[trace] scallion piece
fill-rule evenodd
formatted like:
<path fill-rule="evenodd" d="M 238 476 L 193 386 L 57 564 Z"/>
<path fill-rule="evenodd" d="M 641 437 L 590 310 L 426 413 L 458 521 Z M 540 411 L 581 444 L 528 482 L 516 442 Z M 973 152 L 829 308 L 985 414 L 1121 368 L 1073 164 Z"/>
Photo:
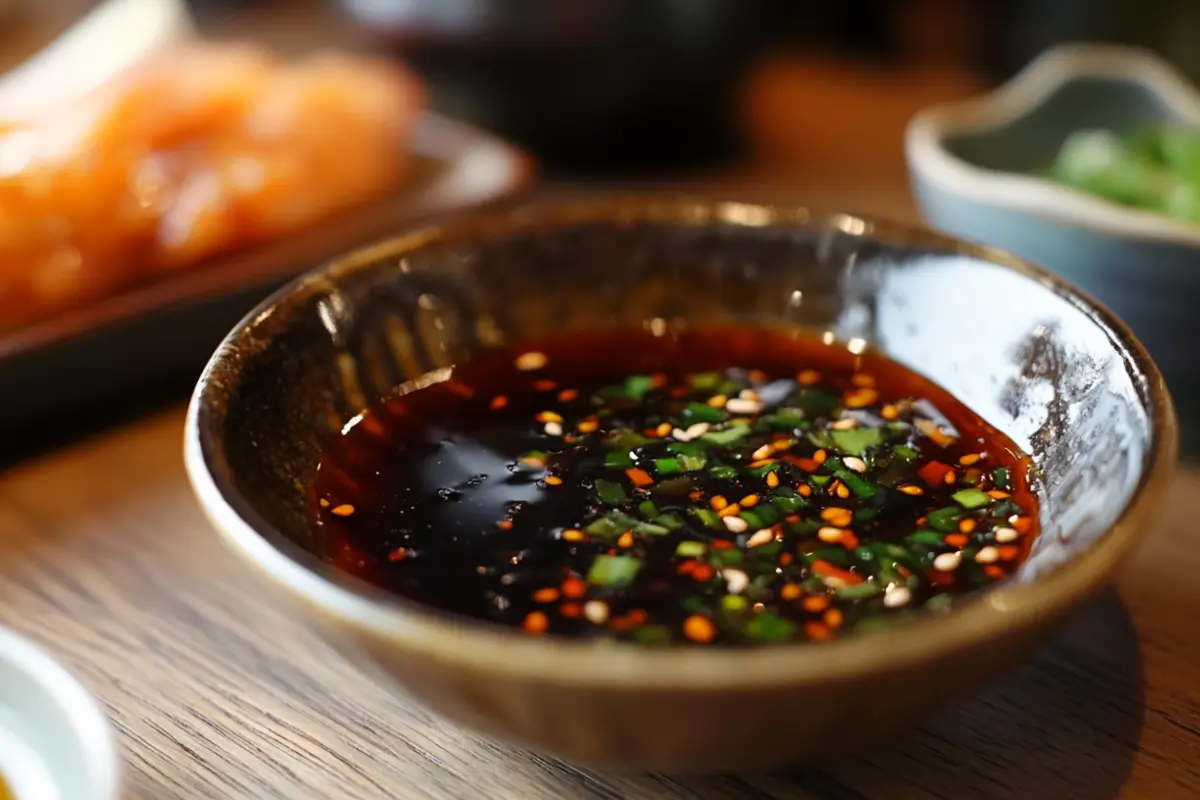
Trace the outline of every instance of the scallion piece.
<path fill-rule="evenodd" d="M 977 488 L 967 488 L 954 493 L 951 498 L 964 507 L 970 509 L 976 509 L 988 505 L 992 499 L 987 493 Z"/>
<path fill-rule="evenodd" d="M 603 504 L 611 506 L 618 506 L 625 502 L 628 498 L 623 486 L 617 483 L 601 479 L 595 480 L 595 489 L 600 500 Z"/>
<path fill-rule="evenodd" d="M 1011 490 L 1010 473 L 1009 468 L 1003 467 L 999 467 L 993 471 L 993 481 L 995 488 L 1005 491 Z"/>
<path fill-rule="evenodd" d="M 737 441 L 749 434 L 751 430 L 748 426 L 742 425 L 734 425 L 727 428 L 707 433 L 700 437 L 702 440 L 720 445 L 727 445 Z"/>
<path fill-rule="evenodd" d="M 623 451 L 617 452 L 610 452 L 605 455 L 605 466 L 615 468 L 624 468 L 632 466 L 634 462 L 628 453 Z"/>
<path fill-rule="evenodd" d="M 764 611 L 753 616 L 747 623 L 744 629 L 746 634 L 752 638 L 765 641 L 775 641 L 789 638 L 794 632 L 796 623 L 770 612 Z"/>
<path fill-rule="evenodd" d="M 714 511 L 704 508 L 690 508 L 689 512 L 699 519 L 706 527 L 719 528 L 723 527 L 723 523 L 718 515 Z"/>
<path fill-rule="evenodd" d="M 652 376 L 644 375 L 632 375 L 626 379 L 624 390 L 627 397 L 634 400 L 642 400 L 646 394 L 654 388 L 654 380 Z"/>
<path fill-rule="evenodd" d="M 690 424 L 702 422 L 709 423 L 719 423 L 724 419 L 724 415 L 721 409 L 711 407 L 703 403 L 693 402 L 684 407 L 682 414 L 684 421 Z"/>
<path fill-rule="evenodd" d="M 688 558 L 696 558 L 704 554 L 706 550 L 706 546 L 703 542 L 687 540 L 679 542 L 674 553 L 678 556 Z"/>
<path fill-rule="evenodd" d="M 632 556 L 600 554 L 596 557 L 591 566 L 587 575 L 588 582 L 597 586 L 612 587 L 625 585 L 633 581 L 641 566 L 641 562 Z"/>
<path fill-rule="evenodd" d="M 957 528 L 957 521 L 962 515 L 961 509 L 952 506 L 936 510 L 929 513 L 926 517 L 928 525 L 937 530 L 947 532 L 954 532 Z"/>
<path fill-rule="evenodd" d="M 883 432 L 878 428 L 857 427 L 846 430 L 836 430 L 829 432 L 832 440 L 837 450 L 846 455 L 861 456 L 865 454 L 868 449 L 879 446 L 883 441 Z"/>

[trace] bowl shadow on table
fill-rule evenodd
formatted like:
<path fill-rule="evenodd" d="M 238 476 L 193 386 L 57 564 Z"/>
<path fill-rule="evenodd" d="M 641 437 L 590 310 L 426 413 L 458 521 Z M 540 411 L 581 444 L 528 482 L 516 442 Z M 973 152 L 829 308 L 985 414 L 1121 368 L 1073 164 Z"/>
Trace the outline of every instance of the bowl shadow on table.
<path fill-rule="evenodd" d="M 702 800 L 737 797 L 854 800 L 901 800 L 926 797 L 979 798 L 1114 798 L 1128 778 L 1139 742 L 1144 715 L 1144 684 L 1136 632 L 1128 611 L 1114 589 L 1108 589 L 1087 605 L 1032 662 L 863 754 L 836 758 L 826 765 L 770 774 L 672 777 L 652 774 L 635 781 L 648 796 L 655 796 L 654 785 Z"/>

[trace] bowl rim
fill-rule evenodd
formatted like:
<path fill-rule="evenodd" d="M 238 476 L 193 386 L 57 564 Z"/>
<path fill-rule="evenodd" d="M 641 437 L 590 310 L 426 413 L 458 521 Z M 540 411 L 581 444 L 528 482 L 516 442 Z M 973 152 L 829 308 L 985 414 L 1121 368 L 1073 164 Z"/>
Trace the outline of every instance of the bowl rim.
<path fill-rule="evenodd" d="M 70 742 L 61 742 L 79 753 L 88 783 L 88 797 L 97 800 L 116 800 L 120 792 L 122 781 L 121 761 L 112 725 L 99 702 L 82 682 L 65 666 L 58 661 L 47 651 L 11 628 L 0 626 L 0 661 L 27 676 L 63 715 L 73 737 Z M 51 772 L 56 784 L 62 775 Z"/>
<path fill-rule="evenodd" d="M 956 156 L 945 147 L 946 138 L 965 133 L 988 134 L 1005 128 L 1046 104 L 1058 90 L 1076 81 L 1100 79 L 1114 83 L 1137 84 L 1156 96 L 1175 120 L 1200 128 L 1200 91 L 1180 72 L 1149 50 L 1128 46 L 1079 43 L 1069 43 L 1049 49 L 1001 87 L 973 99 L 934 106 L 921 111 L 910 120 L 905 133 L 905 154 L 911 170 L 946 192 L 984 204 L 1043 217 L 1068 226 L 1107 235 L 1200 247 L 1200 225 L 1151 211 L 1129 207 L 1036 176 L 980 167 Z"/>
<path fill-rule="evenodd" d="M 1105 582 L 1156 508 L 1176 460 L 1179 433 L 1171 401 L 1160 372 L 1131 331 L 1106 308 L 1066 282 L 1003 251 L 954 239 L 919 227 L 842 214 L 823 214 L 801 207 L 699 200 L 625 197 L 477 212 L 417 229 L 347 255 L 292 282 L 257 307 L 229 334 L 202 374 L 189 405 L 184 434 L 185 466 L 195 493 L 207 517 L 231 548 L 286 591 L 353 629 L 447 667 L 463 668 L 510 679 L 595 688 L 707 690 L 827 683 L 917 665 L 1027 627 L 1068 610 Z M 776 223 L 822 226 L 901 245 L 918 246 L 976 257 L 1023 275 L 1076 306 L 1123 349 L 1152 421 L 1141 480 L 1113 526 L 1090 547 L 1053 571 L 1027 583 L 998 586 L 983 597 L 943 617 L 924 618 L 896 628 L 824 643 L 724 649 L 688 648 L 653 649 L 548 637 L 532 637 L 481 621 L 457 619 L 390 596 L 364 583 L 336 581 L 319 572 L 320 560 L 304 552 L 285 553 L 258 530 L 269 531 L 276 541 L 285 540 L 213 465 L 221 459 L 218 430 L 212 429 L 214 395 L 231 391 L 230 383 L 210 380 L 239 350 L 263 348 L 270 334 L 255 335 L 262 326 L 275 327 L 275 313 L 384 258 L 399 259 L 430 244 L 590 222 L 628 223 L 636 221 L 699 225 L 715 223 L 754 226 Z"/>

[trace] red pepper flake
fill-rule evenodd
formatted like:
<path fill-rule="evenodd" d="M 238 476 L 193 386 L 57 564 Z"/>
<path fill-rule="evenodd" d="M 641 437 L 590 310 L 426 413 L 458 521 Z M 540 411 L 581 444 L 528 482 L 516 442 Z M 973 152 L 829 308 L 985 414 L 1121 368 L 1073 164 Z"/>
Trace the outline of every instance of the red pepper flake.
<path fill-rule="evenodd" d="M 715 639 L 716 633 L 715 627 L 711 621 L 705 617 L 698 615 L 691 615 L 685 621 L 683 627 L 684 635 L 690 640 L 697 643 L 706 644 L 711 642 Z"/>
<path fill-rule="evenodd" d="M 786 567 L 791 565 L 794 560 L 794 556 L 790 553 L 785 552 L 780 555 L 778 562 L 781 567 Z"/>
<path fill-rule="evenodd" d="M 654 479 L 645 470 L 638 468 L 631 468 L 624 471 L 634 485 L 639 488 L 649 486 L 654 483 Z"/>
<path fill-rule="evenodd" d="M 819 613 L 825 610 L 829 606 L 829 601 L 828 597 L 821 595 L 814 595 L 803 598 L 802 605 L 805 611 L 812 613 Z"/>
<path fill-rule="evenodd" d="M 690 559 L 680 563 L 677 567 L 677 572 L 682 575 L 688 575 L 692 573 L 698 565 L 699 562 Z"/>
<path fill-rule="evenodd" d="M 586 593 L 586 586 L 582 580 L 572 576 L 563 581 L 561 588 L 563 596 L 574 599 L 582 598 Z"/>
<path fill-rule="evenodd" d="M 403 560 L 407 557 L 408 553 L 406 549 L 402 547 L 397 547 L 388 554 L 388 560 L 391 562 L 398 562 Z"/>
<path fill-rule="evenodd" d="M 969 534 L 975 531 L 977 525 L 975 520 L 970 518 L 965 518 L 960 521 L 958 525 L 959 531 L 964 534 Z"/>
<path fill-rule="evenodd" d="M 558 393 L 558 400 L 561 402 L 566 403 L 574 401 L 578 397 L 579 393 L 576 389 L 564 389 Z"/>
<path fill-rule="evenodd" d="M 648 619 L 648 613 L 642 609 L 636 609 L 636 608 L 629 611 L 625 616 L 628 619 L 635 625 L 644 624 Z"/>
<path fill-rule="evenodd" d="M 945 483 L 946 475 L 953 475 L 953 467 L 935 460 L 927 463 L 917 470 L 918 476 L 931 486 L 935 486 Z"/>
<path fill-rule="evenodd" d="M 725 539 L 717 539 L 712 542 L 711 546 L 713 550 L 730 550 L 735 546 L 733 542 Z"/>
<path fill-rule="evenodd" d="M 559 608 L 559 614 L 565 618 L 571 619 L 578 618 L 582 613 L 582 606 L 578 603 L 572 602 L 568 602 L 562 604 Z"/>
<path fill-rule="evenodd" d="M 847 570 L 843 570 L 824 560 L 818 559 L 812 563 L 811 568 L 814 573 L 824 578 L 832 578 L 840 580 L 847 585 L 856 585 L 862 583 L 864 579 L 859 575 Z"/>
<path fill-rule="evenodd" d="M 523 627 L 525 631 L 536 636 L 543 633 L 549 628 L 549 620 L 545 613 L 538 611 L 533 611 L 526 616 L 523 622 Z"/>
<path fill-rule="evenodd" d="M 585 434 L 594 432 L 599 429 L 599 420 L 593 417 L 588 417 L 580 422 L 577 426 L 578 431 Z"/>
<path fill-rule="evenodd" d="M 957 548 L 965 547 L 969 539 L 964 535 L 960 534 L 950 534 L 945 537 L 945 541 L 947 545 Z"/>
<path fill-rule="evenodd" d="M 534 592 L 532 598 L 535 602 L 542 603 L 552 603 L 559 599 L 560 593 L 558 589 L 554 587 L 544 587 Z"/>
<path fill-rule="evenodd" d="M 815 370 L 810 369 L 806 369 L 797 374 L 797 382 L 801 385 L 807 386 L 817 384 L 821 379 L 820 373 Z"/>
<path fill-rule="evenodd" d="M 506 531 L 513 529 L 513 521 L 505 519 L 497 522 L 496 525 L 499 530 Z"/>
<path fill-rule="evenodd" d="M 986 576 L 994 580 L 998 580 L 1004 578 L 1006 574 L 1003 568 L 997 565 L 986 565 L 983 570 Z"/>
<path fill-rule="evenodd" d="M 1009 522 L 1012 527 L 1022 534 L 1028 534 L 1032 531 L 1033 521 L 1031 517 L 1016 517 L 1014 518 L 1010 518 Z"/>
<path fill-rule="evenodd" d="M 544 392 L 553 391 L 558 387 L 555 381 L 548 379 L 538 379 L 533 382 L 532 386 L 535 391 Z"/>
<path fill-rule="evenodd" d="M 837 608 L 829 608 L 823 616 L 823 621 L 830 629 L 836 629 L 840 627 L 844 620 L 844 616 L 841 610 Z"/>
<path fill-rule="evenodd" d="M 688 393 L 688 388 L 683 386 L 679 386 L 671 389 L 669 393 L 669 396 L 674 399 L 679 399 L 685 397 Z"/>
<path fill-rule="evenodd" d="M 474 398 L 475 394 L 474 389 L 459 381 L 451 379 L 446 384 L 447 388 L 455 395 L 466 399 Z"/>
<path fill-rule="evenodd" d="M 1020 548 L 1014 545 L 1003 545 L 998 548 L 1001 560 L 1006 561 L 1014 560 L 1020 553 Z"/>
<path fill-rule="evenodd" d="M 832 638 L 832 632 L 824 623 L 813 621 L 807 621 L 804 625 L 804 631 L 806 636 L 811 640 L 822 641 Z"/>
<path fill-rule="evenodd" d="M 502 395 L 498 395 L 490 401 L 489 406 L 492 410 L 500 410 L 504 408 L 508 405 L 508 401 L 506 397 Z"/>
<path fill-rule="evenodd" d="M 699 563 L 691 572 L 692 578 L 698 582 L 708 582 L 714 577 L 714 569 L 708 564 Z"/>
<path fill-rule="evenodd" d="M 840 544 L 847 549 L 854 549 L 860 546 L 859 538 L 852 532 L 847 530 L 843 532 Z"/>
<path fill-rule="evenodd" d="M 802 590 L 798 584 L 792 583 L 788 583 L 780 589 L 780 597 L 785 600 L 793 600 L 801 596 Z"/>

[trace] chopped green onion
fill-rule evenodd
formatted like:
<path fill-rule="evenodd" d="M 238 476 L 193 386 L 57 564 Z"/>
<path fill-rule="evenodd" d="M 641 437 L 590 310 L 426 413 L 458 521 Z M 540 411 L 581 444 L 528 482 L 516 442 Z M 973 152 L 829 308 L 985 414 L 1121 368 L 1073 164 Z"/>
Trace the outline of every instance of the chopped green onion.
<path fill-rule="evenodd" d="M 875 487 L 855 473 L 846 469 L 839 469 L 835 471 L 836 476 L 858 497 L 866 499 L 874 496 L 877 491 Z"/>
<path fill-rule="evenodd" d="M 934 511 L 929 513 L 926 517 L 928 524 L 934 529 L 947 532 L 952 532 L 957 530 L 957 521 L 962 515 L 961 509 L 951 506 Z"/>
<path fill-rule="evenodd" d="M 952 495 L 953 499 L 965 508 L 972 509 L 980 508 L 991 503 L 992 499 L 988 494 L 977 488 L 969 488 L 958 491 Z"/>
<path fill-rule="evenodd" d="M 641 562 L 632 556 L 600 554 L 596 557 L 589 570 L 587 576 L 588 582 L 598 586 L 611 587 L 624 585 L 633 581 L 641 566 Z"/>
<path fill-rule="evenodd" d="M 726 594 L 721 600 L 722 608 L 729 612 L 736 612 L 744 610 L 749 605 L 749 601 L 744 596 L 738 595 Z"/>
<path fill-rule="evenodd" d="M 685 454 L 681 454 L 676 459 L 681 469 L 686 472 L 689 472 L 701 469 L 706 465 L 707 461 L 706 457 Z"/>
<path fill-rule="evenodd" d="M 654 388 L 654 380 L 652 376 L 644 375 L 634 375 L 627 378 L 625 385 L 625 393 L 630 399 L 637 400 L 643 399 L 646 394 Z"/>
<path fill-rule="evenodd" d="M 653 522 L 669 530 L 677 530 L 683 527 L 683 522 L 676 515 L 669 513 L 665 513 L 654 517 Z"/>
<path fill-rule="evenodd" d="M 741 425 L 735 425 L 727 428 L 715 431 L 711 431 L 701 436 L 700 439 L 709 442 L 720 445 L 725 445 L 730 444 L 742 438 L 751 433 L 751 429 L 747 426 Z"/>
<path fill-rule="evenodd" d="M 709 473 L 712 477 L 723 480 L 732 479 L 737 477 L 738 471 L 732 467 L 724 465 L 719 465 L 710 468 Z"/>
<path fill-rule="evenodd" d="M 789 638 L 794 632 L 796 623 L 770 612 L 764 611 L 753 616 L 747 623 L 745 627 L 746 634 L 752 638 L 767 641 L 773 641 Z"/>
<path fill-rule="evenodd" d="M 620 512 L 613 511 L 585 526 L 585 532 L 594 537 L 604 539 L 611 539 L 619 536 L 626 531 L 632 529 L 639 521 Z"/>
<path fill-rule="evenodd" d="M 892 448 L 893 453 L 899 457 L 907 461 L 914 461 L 919 458 L 919 453 L 911 448 L 901 445 L 897 445 Z"/>
<path fill-rule="evenodd" d="M 706 545 L 701 541 L 683 541 L 678 543 L 675 553 L 678 556 L 688 558 L 695 558 L 703 555 L 706 549 Z"/>
<path fill-rule="evenodd" d="M 651 518 L 657 517 L 659 513 L 657 508 L 651 500 L 645 500 L 638 504 L 638 510 L 644 517 Z"/>
<path fill-rule="evenodd" d="M 723 527 L 723 523 L 717 513 L 709 509 L 703 508 L 689 508 L 689 512 L 698 518 L 706 527 L 719 528 Z"/>
<path fill-rule="evenodd" d="M 873 581 L 865 581 L 862 583 L 838 587 L 835 592 L 839 599 L 853 600 L 870 598 L 883 591 L 883 587 Z"/>
<path fill-rule="evenodd" d="M 869 448 L 880 446 L 883 441 L 883 432 L 878 428 L 857 427 L 846 430 L 834 430 L 829 433 L 837 450 L 844 454 L 856 456 L 863 456 Z"/>
<path fill-rule="evenodd" d="M 702 391 L 710 391 L 716 388 L 721 382 L 723 377 L 720 373 L 714 372 L 709 372 L 705 373 L 698 373 L 689 377 L 688 381 L 693 388 Z"/>
<path fill-rule="evenodd" d="M 917 544 L 929 546 L 940 546 L 944 544 L 944 533 L 938 531 L 928 530 L 918 530 L 911 534 L 907 537 L 908 541 Z"/>
<path fill-rule="evenodd" d="M 660 458 L 654 460 L 654 467 L 656 472 L 660 475 L 668 475 L 677 474 L 683 471 L 682 467 L 678 459 L 674 458 Z"/>
<path fill-rule="evenodd" d="M 624 468 L 632 466 L 634 462 L 627 452 L 621 451 L 619 452 L 610 452 L 605 454 L 605 466 L 615 468 Z"/>
<path fill-rule="evenodd" d="M 1002 490 L 1007 491 L 1011 489 L 1010 472 L 1008 468 L 1004 467 L 999 467 L 993 471 L 993 481 L 996 488 Z"/>
<path fill-rule="evenodd" d="M 692 402 L 685 407 L 682 414 L 685 422 L 692 424 L 701 422 L 710 423 L 718 423 L 724 420 L 723 410 L 711 407 L 704 403 Z"/>
<path fill-rule="evenodd" d="M 615 506 L 620 505 L 625 502 L 628 498 L 623 486 L 617 483 L 601 479 L 595 480 L 595 489 L 600 500 L 604 505 Z"/>

